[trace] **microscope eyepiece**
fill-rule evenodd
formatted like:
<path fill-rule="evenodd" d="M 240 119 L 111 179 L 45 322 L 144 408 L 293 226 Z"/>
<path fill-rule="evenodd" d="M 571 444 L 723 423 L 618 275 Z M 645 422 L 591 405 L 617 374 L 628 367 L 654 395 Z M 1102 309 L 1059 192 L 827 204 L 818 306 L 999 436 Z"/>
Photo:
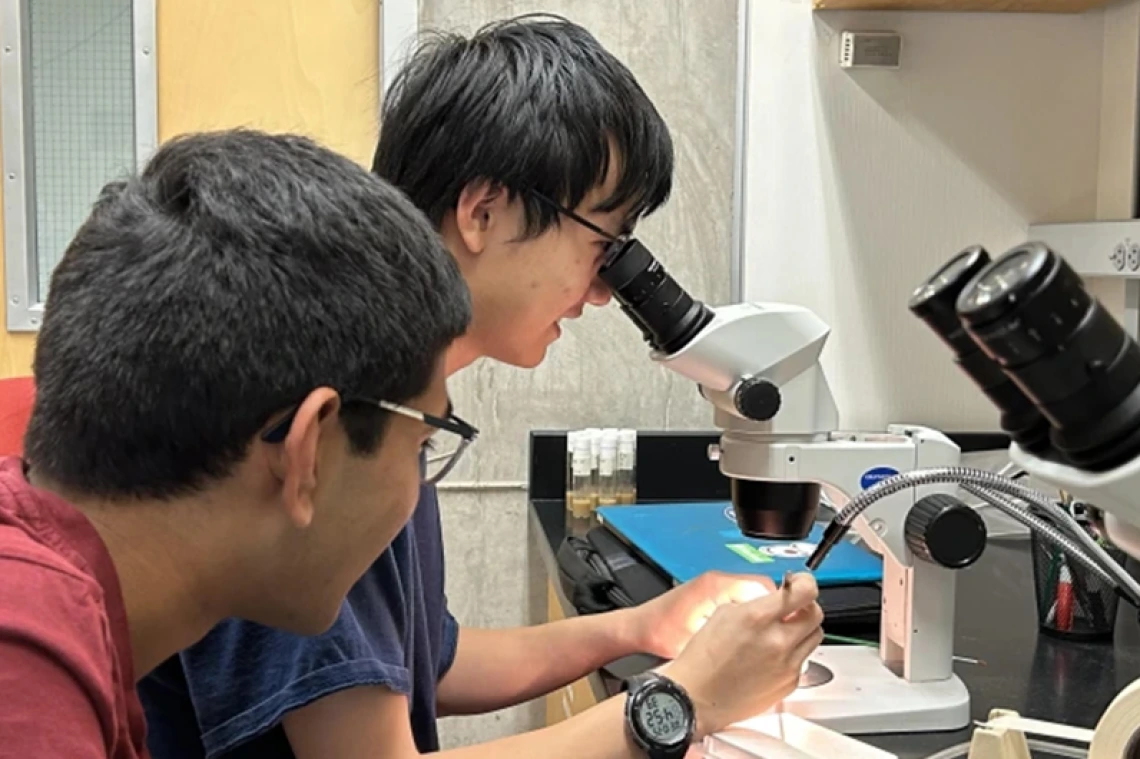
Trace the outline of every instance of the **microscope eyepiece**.
<path fill-rule="evenodd" d="M 1028 397 L 1052 426 L 1052 446 L 1076 467 L 1092 471 L 1110 470 L 1140 453 L 1140 347 L 1086 289 L 1082 280 L 1060 256 L 1038 241 L 1015 247 L 980 272 L 959 295 L 956 308 L 967 332 Z"/>
<path fill-rule="evenodd" d="M 985 353 L 965 328 L 957 310 L 960 295 L 967 287 L 992 261 L 988 253 L 982 246 L 971 246 L 960 252 L 915 290 L 909 302 L 910 311 L 923 320 L 951 349 L 959 366 L 1001 411 L 1001 426 L 1022 448 L 1035 453 L 1042 453 L 1049 448 L 1049 423 L 1033 403 L 1002 370 L 998 363 Z"/>
<path fill-rule="evenodd" d="M 948 344 L 958 354 L 976 351 L 978 347 L 964 330 L 956 310 L 958 296 L 968 283 L 992 261 L 988 253 L 982 246 L 971 246 L 958 254 L 915 290 L 908 304 L 909 309 L 931 326 L 935 333 Z"/>
<path fill-rule="evenodd" d="M 611 289 L 622 310 L 636 324 L 651 347 L 667 355 L 674 353 L 687 345 L 713 318 L 713 312 L 700 301 L 694 299 L 680 286 L 646 247 L 636 238 L 616 242 L 606 263 L 599 272 L 599 276 Z"/>

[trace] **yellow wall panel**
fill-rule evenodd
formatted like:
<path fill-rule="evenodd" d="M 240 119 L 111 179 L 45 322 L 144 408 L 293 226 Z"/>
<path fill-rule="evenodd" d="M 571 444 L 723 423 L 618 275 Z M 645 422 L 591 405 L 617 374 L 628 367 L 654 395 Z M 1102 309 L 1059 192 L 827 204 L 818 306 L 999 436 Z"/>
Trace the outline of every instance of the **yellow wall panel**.
<path fill-rule="evenodd" d="M 379 0 L 337 0 L 328 3 L 311 0 L 157 0 L 158 124 L 160 141 L 185 132 L 240 126 L 305 134 L 368 166 L 377 134 L 379 103 Z M 0 328 L 0 377 L 30 374 L 34 334 L 12 334 Z M 3 269 L 0 265 L 0 294 L 3 290 Z"/>
<path fill-rule="evenodd" d="M 377 132 L 379 79 L 379 4 L 377 0 L 337 0 L 331 3 L 308 0 L 161 0 L 158 7 L 159 139 L 190 131 L 239 126 L 307 134 L 362 163 L 370 163 Z"/>

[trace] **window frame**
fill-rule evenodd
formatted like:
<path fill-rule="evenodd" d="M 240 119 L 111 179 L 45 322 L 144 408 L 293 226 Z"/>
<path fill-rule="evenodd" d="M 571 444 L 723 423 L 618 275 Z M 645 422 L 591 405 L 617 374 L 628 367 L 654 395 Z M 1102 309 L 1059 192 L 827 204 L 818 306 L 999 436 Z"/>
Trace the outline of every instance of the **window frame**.
<path fill-rule="evenodd" d="M 8 332 L 36 332 L 40 327 L 44 305 L 38 294 L 39 268 L 35 237 L 35 185 L 30 95 L 32 75 L 28 39 L 28 11 L 31 0 L 0 0 L 0 158 L 3 169 L 3 253 L 5 273 L 5 325 Z M 156 0 L 131 0 L 132 20 L 135 162 L 141 167 L 156 148 L 158 141 L 156 38 Z"/>

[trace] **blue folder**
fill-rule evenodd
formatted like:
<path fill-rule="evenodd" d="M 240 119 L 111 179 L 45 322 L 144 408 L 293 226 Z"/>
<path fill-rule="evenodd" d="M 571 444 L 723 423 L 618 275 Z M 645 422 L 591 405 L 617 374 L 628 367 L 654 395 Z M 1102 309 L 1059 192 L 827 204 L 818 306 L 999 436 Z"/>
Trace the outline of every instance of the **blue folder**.
<path fill-rule="evenodd" d="M 600 521 L 646 560 L 680 584 L 712 570 L 729 573 L 766 575 L 778 584 L 787 571 L 804 571 L 807 559 L 823 535 L 823 526 L 817 524 L 803 541 L 774 541 L 746 538 L 739 532 L 730 502 L 701 502 L 608 506 L 597 509 Z M 842 541 L 815 572 L 816 581 L 822 587 L 880 582 L 882 578 L 882 561 L 878 555 L 848 541 Z"/>

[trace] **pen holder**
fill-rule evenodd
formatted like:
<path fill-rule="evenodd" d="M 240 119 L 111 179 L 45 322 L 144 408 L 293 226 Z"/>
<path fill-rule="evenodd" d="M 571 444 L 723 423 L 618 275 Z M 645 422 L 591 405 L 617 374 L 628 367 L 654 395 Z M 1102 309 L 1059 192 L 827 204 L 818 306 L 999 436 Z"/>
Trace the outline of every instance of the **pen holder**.
<path fill-rule="evenodd" d="M 1033 533 L 1031 537 L 1038 623 L 1041 632 L 1054 637 L 1082 641 L 1111 640 L 1114 633 L 1119 597 L 1111 586 L 1052 543 Z M 1114 547 L 1104 546 L 1105 550 L 1112 559 L 1123 566 L 1124 554 Z"/>

